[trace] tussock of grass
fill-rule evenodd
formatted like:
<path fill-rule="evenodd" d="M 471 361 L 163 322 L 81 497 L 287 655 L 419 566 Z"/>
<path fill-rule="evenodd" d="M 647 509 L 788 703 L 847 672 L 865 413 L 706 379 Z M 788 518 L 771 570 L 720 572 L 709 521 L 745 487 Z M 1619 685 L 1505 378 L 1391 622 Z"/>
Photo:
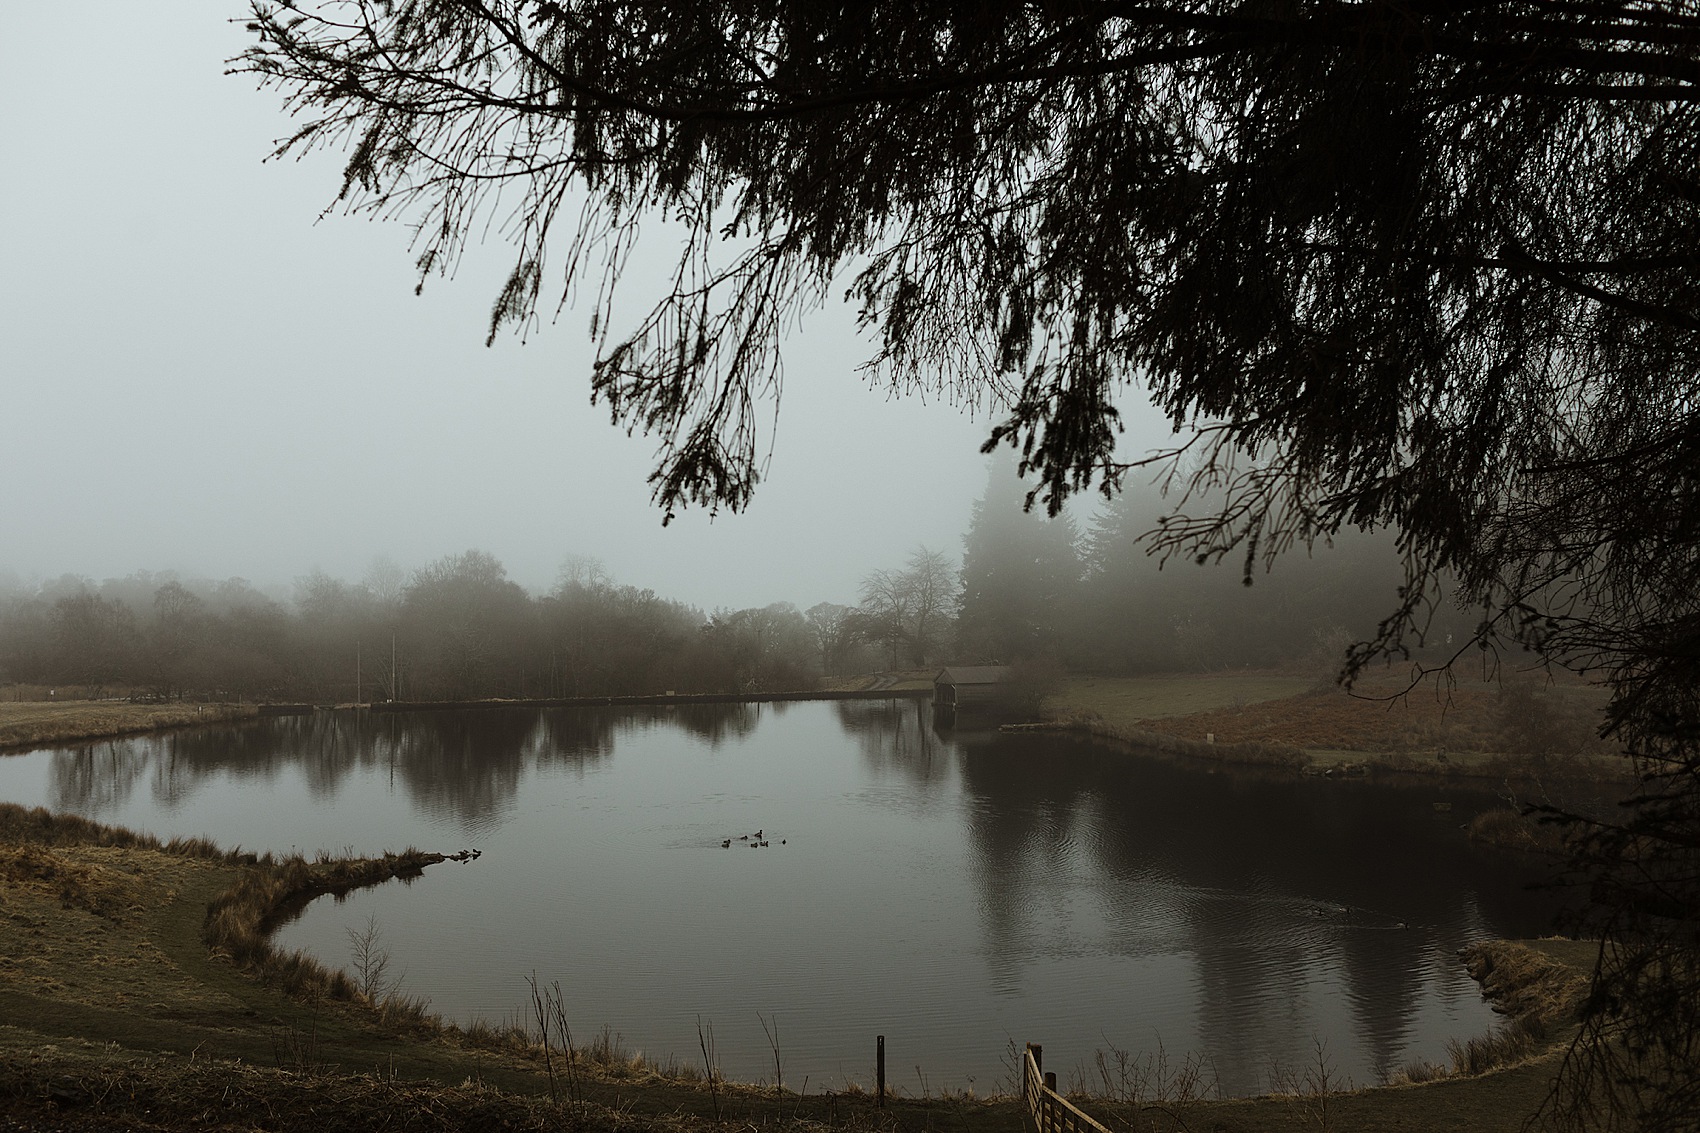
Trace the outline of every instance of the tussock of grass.
<path fill-rule="evenodd" d="M 1393 1075 L 1392 1084 L 1419 1084 L 1438 1080 L 1447 1077 L 1448 1068 L 1421 1058 L 1416 1058 L 1409 1062 L 1400 1070 Z"/>
<path fill-rule="evenodd" d="M 1588 975 L 1519 942 L 1483 941 L 1461 950 L 1460 955 L 1470 974 L 1482 986 L 1484 995 L 1497 1010 L 1533 1031 L 1545 1032 L 1573 1021 L 1588 985 Z"/>
<path fill-rule="evenodd" d="M 1459 1075 L 1475 1075 L 1515 1064 L 1536 1053 L 1546 1038 L 1546 1031 L 1537 1018 L 1532 1017 L 1524 1020 L 1513 1020 L 1487 1034 L 1461 1042 L 1453 1038 L 1445 1044 L 1452 1073 Z"/>
<path fill-rule="evenodd" d="M 203 838 L 175 838 L 163 843 L 156 837 L 93 822 L 75 815 L 54 813 L 40 807 L 30 808 L 10 803 L 0 803 L 0 844 L 54 846 L 86 845 L 153 850 L 232 864 L 253 864 L 259 860 L 254 854 L 226 850 Z"/>
<path fill-rule="evenodd" d="M 16 845 L 0 845 L 0 881 L 11 887 L 28 889 L 55 897 L 64 908 L 82 908 L 110 920 L 120 920 L 138 910 L 139 887 L 135 879 L 119 871 L 69 859 L 42 846 L 27 843 Z"/>

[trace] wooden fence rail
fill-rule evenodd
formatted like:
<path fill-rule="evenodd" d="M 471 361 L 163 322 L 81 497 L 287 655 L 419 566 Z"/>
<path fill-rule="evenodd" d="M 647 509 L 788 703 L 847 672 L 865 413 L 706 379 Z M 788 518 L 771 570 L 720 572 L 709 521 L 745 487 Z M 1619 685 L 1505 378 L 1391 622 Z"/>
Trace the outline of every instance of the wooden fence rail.
<path fill-rule="evenodd" d="M 1111 1133 L 1105 1126 L 1082 1111 L 1056 1090 L 1056 1074 L 1042 1072 L 1042 1045 L 1027 1043 L 1024 1055 L 1023 1098 L 1038 1133 Z"/>

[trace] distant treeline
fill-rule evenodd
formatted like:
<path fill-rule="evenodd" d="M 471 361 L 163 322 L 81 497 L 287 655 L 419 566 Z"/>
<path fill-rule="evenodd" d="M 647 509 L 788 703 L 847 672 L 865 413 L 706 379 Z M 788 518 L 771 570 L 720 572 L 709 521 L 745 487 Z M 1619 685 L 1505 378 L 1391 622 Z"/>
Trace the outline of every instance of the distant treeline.
<path fill-rule="evenodd" d="M 1099 510 L 1083 534 L 1067 516 L 1052 520 L 1022 510 L 1022 486 L 1007 467 L 998 466 L 970 519 L 960 566 L 944 553 L 920 547 L 899 567 L 875 570 L 864 579 L 858 606 L 820 603 L 804 611 L 789 603 L 710 613 L 610 579 L 592 559 L 569 560 L 551 591 L 533 595 L 509 579 L 500 561 L 479 550 L 452 555 L 408 574 L 382 558 L 358 584 L 315 573 L 297 580 L 291 601 L 275 600 L 239 578 L 217 582 L 144 572 L 101 583 L 71 575 L 31 587 L 0 588 L 0 683 L 139 692 L 147 695 L 333 701 L 597 696 L 665 692 L 753 692 L 809 689 L 828 676 L 959 663 L 1042 661 L 1080 671 L 1111 673 L 1305 665 L 1320 675 L 1337 666 L 1348 643 L 1368 636 L 1397 603 L 1402 571 L 1391 535 L 1352 533 L 1309 555 L 1297 549 L 1245 587 L 1239 564 L 1158 563 L 1139 542 L 1166 510 L 1156 493 L 1130 491 Z M 1473 623 L 1465 613 L 1441 609 L 1431 637 L 1440 648 L 1466 639 Z"/>
<path fill-rule="evenodd" d="M 500 561 L 476 549 L 441 559 L 408 575 L 381 561 L 360 584 L 315 573 L 297 581 L 292 602 L 278 602 L 239 579 L 216 582 L 142 573 L 100 583 L 72 576 L 0 597 L 0 682 L 133 690 L 157 696 L 195 695 L 332 702 L 356 700 L 564 697 L 653 692 L 738 692 L 809 688 L 823 671 L 808 619 L 791 604 L 709 614 L 646 590 L 615 584 L 588 562 L 572 562 L 550 592 L 535 596 L 508 578 Z"/>

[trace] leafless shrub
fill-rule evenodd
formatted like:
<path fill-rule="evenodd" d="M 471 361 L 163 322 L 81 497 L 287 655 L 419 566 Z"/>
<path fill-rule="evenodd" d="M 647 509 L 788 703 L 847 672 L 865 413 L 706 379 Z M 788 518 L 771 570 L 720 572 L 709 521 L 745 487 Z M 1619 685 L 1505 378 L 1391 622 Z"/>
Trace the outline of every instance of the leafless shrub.
<path fill-rule="evenodd" d="M 363 928 L 345 928 L 350 944 L 351 961 L 355 984 L 369 1005 L 380 1006 L 400 989 L 401 977 L 391 978 L 388 974 L 391 958 L 389 951 L 382 946 L 382 933 L 374 914 L 369 914 Z"/>
<path fill-rule="evenodd" d="M 1278 1062 L 1271 1067 L 1269 1077 L 1271 1093 L 1297 1100 L 1322 1131 L 1328 1133 L 1333 1127 L 1332 1099 L 1344 1092 L 1349 1092 L 1354 1088 L 1349 1079 L 1343 1081 L 1336 1075 L 1323 1039 L 1314 1039 L 1313 1044 L 1313 1059 L 1300 1071 L 1284 1067 Z"/>

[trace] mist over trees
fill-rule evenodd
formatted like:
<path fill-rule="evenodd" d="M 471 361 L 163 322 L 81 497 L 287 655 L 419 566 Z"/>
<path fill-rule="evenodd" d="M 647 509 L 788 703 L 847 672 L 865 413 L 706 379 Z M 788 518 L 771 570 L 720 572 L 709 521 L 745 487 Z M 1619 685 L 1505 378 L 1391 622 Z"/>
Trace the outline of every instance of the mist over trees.
<path fill-rule="evenodd" d="M 548 592 L 529 594 L 487 551 L 467 550 L 407 571 L 383 557 L 353 583 L 316 570 L 295 580 L 290 593 L 265 594 L 241 578 L 218 581 L 142 571 L 101 582 L 70 575 L 28 587 L 13 581 L 0 590 L 0 683 L 79 688 L 164 699 L 183 696 L 317 702 L 593 697 L 681 692 L 752 693 L 811 689 L 824 680 L 890 670 L 922 671 L 948 664 L 1044 662 L 1074 670 L 1109 674 L 1306 665 L 1325 670 L 1347 642 L 1371 636 L 1402 575 L 1390 537 L 1358 534 L 1259 574 L 1247 588 L 1236 569 L 1177 561 L 1160 564 L 1137 539 L 1155 527 L 1167 504 L 1155 490 L 1130 490 L 1093 510 L 1085 522 L 1028 511 L 1012 461 L 997 460 L 967 522 L 962 558 L 925 546 L 864 576 L 857 605 L 820 602 L 803 611 L 789 603 L 710 612 L 613 579 L 593 557 L 571 557 Z M 1468 617 L 1452 613 L 1459 641 L 1470 631 Z"/>
<path fill-rule="evenodd" d="M 1081 524 L 1067 511 L 1053 518 L 1026 508 L 1027 491 L 1008 457 L 992 461 L 985 493 L 975 505 L 964 543 L 960 609 L 954 658 L 963 663 L 1013 663 L 1044 659 L 1077 671 L 1107 674 L 1303 667 L 1322 679 L 1338 671 L 1349 643 L 1374 638 L 1381 620 L 1399 600 L 1405 567 L 1393 532 L 1347 530 L 1302 552 L 1244 570 L 1244 563 L 1155 553 L 1152 536 L 1176 508 L 1156 483 L 1129 483 L 1112 499 L 1098 502 Z M 1428 649 L 1454 650 L 1472 637 L 1480 613 L 1440 602 L 1427 612 L 1423 637 Z"/>
<path fill-rule="evenodd" d="M 218 581 L 144 572 L 101 582 L 69 575 L 31 587 L 15 584 L 0 592 L 0 682 L 164 699 L 178 696 L 320 702 L 605 696 L 666 692 L 753 692 L 812 687 L 822 670 L 820 642 L 808 618 L 787 603 L 705 615 L 694 607 L 615 582 L 589 560 L 570 561 L 552 591 L 534 596 L 508 578 L 501 561 L 481 550 L 440 558 L 408 574 L 381 558 L 359 583 L 317 572 L 298 578 L 288 601 L 262 593 L 240 578 Z"/>
<path fill-rule="evenodd" d="M 1078 602 L 1082 572 L 1076 530 L 1067 515 L 1046 519 L 1023 508 L 1025 492 L 1016 474 L 1013 460 L 1006 454 L 993 461 L 985 495 L 975 504 L 964 544 L 959 651 L 967 658 L 984 662 L 1002 662 L 1064 652 L 1070 606 Z"/>

